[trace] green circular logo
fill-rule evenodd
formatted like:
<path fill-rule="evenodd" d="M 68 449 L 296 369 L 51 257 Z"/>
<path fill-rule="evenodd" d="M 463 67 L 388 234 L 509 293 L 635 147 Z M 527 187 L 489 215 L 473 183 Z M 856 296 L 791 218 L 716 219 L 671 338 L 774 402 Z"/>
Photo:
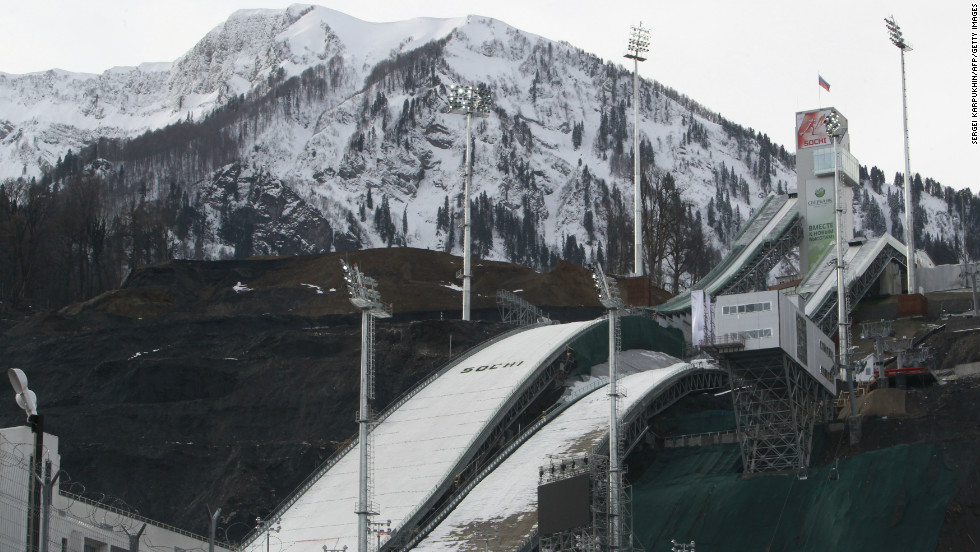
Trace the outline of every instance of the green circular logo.
<path fill-rule="evenodd" d="M 815 191 L 815 195 L 817 198 L 821 198 L 825 195 L 826 191 L 823 187 L 819 188 Z"/>

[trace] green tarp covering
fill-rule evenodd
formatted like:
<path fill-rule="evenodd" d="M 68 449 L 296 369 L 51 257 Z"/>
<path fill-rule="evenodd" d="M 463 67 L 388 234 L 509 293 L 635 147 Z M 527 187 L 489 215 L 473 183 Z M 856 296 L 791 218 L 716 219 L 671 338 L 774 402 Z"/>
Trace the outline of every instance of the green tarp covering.
<path fill-rule="evenodd" d="M 664 328 L 651 318 L 642 316 L 626 316 L 619 318 L 622 339 L 621 346 L 623 350 L 640 349 L 662 352 L 678 358 L 683 357 L 684 347 L 683 333 L 675 328 Z M 594 327 L 570 344 L 570 348 L 576 353 L 578 373 L 586 373 L 594 366 L 608 361 L 609 343 L 609 335 L 608 322 Z"/>
<path fill-rule="evenodd" d="M 930 552 L 935 550 L 947 507 L 955 491 L 956 474 L 946 466 L 938 449 L 928 443 L 896 446 L 840 460 L 835 471 L 832 466 L 811 468 L 805 481 L 793 475 L 765 475 L 739 479 L 740 462 L 738 445 L 719 445 L 659 450 L 654 463 L 633 485 L 634 533 L 647 552 L 669 551 L 671 538 L 684 543 L 695 541 L 698 552 L 807 551 L 845 551 Z"/>

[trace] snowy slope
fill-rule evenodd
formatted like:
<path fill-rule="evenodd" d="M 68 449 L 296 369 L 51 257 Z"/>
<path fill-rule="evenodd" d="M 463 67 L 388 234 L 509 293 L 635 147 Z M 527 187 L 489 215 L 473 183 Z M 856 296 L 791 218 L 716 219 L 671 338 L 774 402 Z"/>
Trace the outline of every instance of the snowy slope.
<path fill-rule="evenodd" d="M 532 328 L 489 346 L 461 362 L 415 395 L 376 426 L 373 432 L 374 467 L 373 498 L 381 516 L 398 527 L 447 478 L 462 455 L 474 445 L 475 439 L 521 385 L 557 350 L 575 336 L 601 321 L 584 322 Z M 296 552 L 319 552 L 325 544 L 338 549 L 345 545 L 356 549 L 357 517 L 354 513 L 358 497 L 358 453 L 355 447 L 330 469 L 293 505 L 280 515 L 283 529 L 278 536 L 284 548 Z M 244 547 L 248 551 L 265 550 L 260 538 Z"/>
<path fill-rule="evenodd" d="M 537 525 L 537 507 L 538 468 L 549 463 L 551 458 L 569 459 L 580 458 L 600 442 L 608 431 L 609 406 L 608 389 L 604 386 L 590 393 L 540 430 L 472 490 L 460 504 L 415 550 L 428 552 L 479 549 L 483 542 L 479 535 L 492 527 L 499 529 L 500 541 L 494 544 L 501 549 L 513 550 Z M 625 351 L 622 356 L 633 359 L 633 365 L 645 365 L 646 370 L 623 377 L 620 383 L 625 394 L 621 407 L 625 410 L 676 374 L 692 369 L 689 364 L 644 355 L 649 351 Z"/>
<path fill-rule="evenodd" d="M 454 19 L 423 18 L 391 23 L 368 23 L 324 7 L 298 4 L 283 10 L 243 10 L 235 13 L 176 61 L 109 70 L 99 75 L 51 71 L 26 75 L 0 74 L 0 179 L 36 175 L 59 158 L 100 138 L 129 139 L 156 128 L 159 135 L 141 140 L 138 154 L 127 154 L 122 141 L 96 152 L 127 175 L 119 190 L 145 187 L 159 198 L 176 184 L 202 218 L 216 209 L 198 196 L 235 162 L 271 177 L 322 215 L 334 234 L 333 247 L 413 246 L 460 253 L 465 117 L 445 113 L 449 85 L 483 83 L 493 92 L 493 113 L 473 121 L 474 162 L 473 197 L 486 196 L 482 221 L 491 235 L 475 246 L 477 256 L 543 267 L 573 238 L 586 262 L 626 240 L 608 221 L 632 217 L 620 207 L 632 205 L 632 75 L 626 69 L 571 46 L 518 30 L 500 21 L 478 16 Z M 646 179 L 672 174 L 685 202 L 701 213 L 708 242 L 721 250 L 766 193 L 796 186 L 792 158 L 766 138 L 730 122 L 659 83 L 642 79 L 637 101 Z M 249 253 L 210 228 L 206 235 L 180 237 L 174 251 L 205 251 L 214 258 L 281 251 L 272 244 L 260 243 Z M 923 197 L 932 235 L 945 235 L 954 225 L 940 201 Z M 167 134 L 168 124 L 185 126 Z M 386 212 L 376 212 L 384 200 Z"/>

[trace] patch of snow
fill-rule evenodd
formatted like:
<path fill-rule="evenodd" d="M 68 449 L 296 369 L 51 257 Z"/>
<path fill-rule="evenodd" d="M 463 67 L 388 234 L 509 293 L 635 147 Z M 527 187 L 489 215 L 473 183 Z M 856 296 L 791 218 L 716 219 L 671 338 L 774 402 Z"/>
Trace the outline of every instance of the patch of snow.
<path fill-rule="evenodd" d="M 322 289 L 318 286 L 311 284 L 302 283 L 299 285 L 304 286 L 310 288 L 314 290 L 319 295 L 324 293 Z"/>

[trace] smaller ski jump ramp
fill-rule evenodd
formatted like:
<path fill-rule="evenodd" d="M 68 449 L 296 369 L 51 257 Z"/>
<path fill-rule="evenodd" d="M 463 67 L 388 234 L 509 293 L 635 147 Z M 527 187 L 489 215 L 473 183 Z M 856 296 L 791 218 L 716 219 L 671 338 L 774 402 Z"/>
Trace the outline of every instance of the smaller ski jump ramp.
<path fill-rule="evenodd" d="M 494 550 L 517 550 L 536 533 L 538 468 L 549 463 L 549 457 L 572 458 L 587 454 L 597 446 L 602 447 L 608 433 L 609 401 L 607 385 L 601 385 L 573 404 L 539 430 L 471 490 L 452 512 L 423 540 L 412 549 L 417 552 L 482 551 L 488 535 L 495 540 L 491 545 Z M 644 351 L 628 351 L 621 354 L 639 367 L 647 356 L 654 368 L 620 378 L 620 391 L 626 393 L 620 404 L 623 427 L 631 425 L 646 425 L 648 416 L 661 410 L 689 392 L 720 386 L 725 379 L 718 368 L 703 369 L 673 359 L 665 362 L 666 355 Z M 628 446 L 643 433 L 624 431 L 624 443 Z"/>

